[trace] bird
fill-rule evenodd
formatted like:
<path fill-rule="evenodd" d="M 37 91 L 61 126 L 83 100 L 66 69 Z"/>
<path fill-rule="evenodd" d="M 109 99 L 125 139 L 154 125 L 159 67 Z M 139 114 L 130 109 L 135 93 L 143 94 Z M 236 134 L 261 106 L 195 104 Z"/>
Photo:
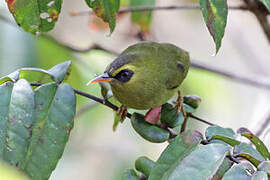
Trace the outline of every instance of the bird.
<path fill-rule="evenodd" d="M 123 109 L 130 108 L 140 110 L 144 110 L 158 108 L 165 103 L 175 95 L 183 81 L 186 77 L 190 66 L 190 60 L 188 52 L 170 43 L 146 42 L 141 42 L 130 46 L 123 51 L 116 59 L 109 64 L 103 74 L 95 78 L 88 82 L 88 85 L 100 82 L 107 82 L 110 84 L 113 95 L 122 105 Z"/>

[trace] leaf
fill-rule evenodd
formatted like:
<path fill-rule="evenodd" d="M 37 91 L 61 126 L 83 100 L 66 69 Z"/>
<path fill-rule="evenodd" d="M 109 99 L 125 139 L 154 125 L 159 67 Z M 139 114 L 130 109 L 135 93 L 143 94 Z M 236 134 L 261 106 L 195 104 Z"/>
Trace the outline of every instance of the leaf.
<path fill-rule="evenodd" d="M 56 83 L 45 84 L 35 89 L 34 93 L 32 88 L 26 80 L 20 78 L 13 86 L 13 83 L 9 81 L 0 85 L 0 96 L 2 97 L 0 101 L 0 158 L 6 161 L 10 164 L 17 167 L 33 179 L 48 179 L 52 171 L 53 171 L 63 152 L 71 130 L 73 126 L 73 118 L 75 114 L 75 107 L 76 99 L 73 89 L 67 84 L 62 84 L 58 86 Z"/>
<path fill-rule="evenodd" d="M 260 164 L 261 161 L 264 161 L 264 159 L 260 153 L 251 146 L 249 144 L 241 142 L 243 143 L 240 144 L 235 146 L 234 149 L 234 153 L 236 156 L 244 158 L 248 160 L 256 167 Z"/>
<path fill-rule="evenodd" d="M 7 3 L 10 11 L 13 15 L 14 18 L 19 26 L 20 26 L 26 31 L 34 34 L 38 32 L 46 32 L 52 29 L 53 29 L 54 26 L 58 18 L 61 8 L 62 0 L 6 0 Z"/>
<path fill-rule="evenodd" d="M 268 180 L 268 177 L 266 172 L 262 171 L 257 171 L 257 173 L 256 171 L 254 175 L 253 173 L 252 180 Z"/>
<path fill-rule="evenodd" d="M 76 98 L 73 89 L 67 84 L 62 84 L 58 87 L 54 82 L 49 84 L 45 84 L 39 87 L 35 91 L 35 102 L 36 106 L 35 111 L 35 124 L 33 127 L 32 132 L 33 134 L 30 140 L 31 142 L 26 155 L 22 168 L 31 178 L 36 179 L 48 179 L 51 173 L 55 168 L 58 161 L 61 157 L 63 152 L 71 130 L 73 126 L 73 120 L 75 113 Z"/>
<path fill-rule="evenodd" d="M 148 32 L 150 31 L 150 27 L 152 19 L 152 11 L 143 11 L 139 12 L 132 12 L 131 15 L 131 19 L 133 23 L 137 24 L 142 32 Z M 146 0 L 148 1 L 142 0 L 131 0 L 130 3 L 130 7 L 134 8 L 135 7 L 150 6 L 154 6 L 155 4 L 155 0 Z"/>
<path fill-rule="evenodd" d="M 231 169 L 226 172 L 222 179 L 223 180 L 251 180 L 251 177 L 244 166 L 241 164 L 236 164 L 238 165 L 234 165 Z"/>
<path fill-rule="evenodd" d="M 206 24 L 209 31 L 215 42 L 216 46 L 216 55 L 221 46 L 221 42 L 224 35 L 227 19 L 228 9 L 227 0 L 200 0 L 200 5 L 202 9 L 202 12 L 205 23 Z"/>
<path fill-rule="evenodd" d="M 120 2 L 120 0 L 85 0 L 87 4 L 90 8 L 92 8 L 96 15 L 104 20 L 104 22 L 105 22 L 109 23 L 110 31 L 111 34 L 114 31 L 116 23 L 116 14 L 119 8 Z"/>
<path fill-rule="evenodd" d="M 23 68 L 18 70 L 19 74 L 18 75 L 18 79 L 25 79 L 30 82 L 39 83 L 47 83 L 55 80 L 54 76 L 52 75 L 46 70 L 38 68 Z"/>
<path fill-rule="evenodd" d="M 12 82 L 14 80 L 7 76 L 4 77 L 0 78 L 0 85 L 6 82 L 11 81 Z"/>
<path fill-rule="evenodd" d="M 136 170 L 141 172 L 147 177 L 149 177 L 151 171 L 155 165 L 155 162 L 148 158 L 144 156 L 140 157 L 135 161 L 135 166 Z"/>
<path fill-rule="evenodd" d="M 240 128 L 237 132 L 241 134 L 243 136 L 250 140 L 255 146 L 258 152 L 267 160 L 270 158 L 270 156 L 269 152 L 267 148 L 262 141 L 247 129 L 245 128 Z"/>
<path fill-rule="evenodd" d="M 3 138 L 6 140 L 5 146 L 3 150 L 4 160 L 15 166 L 20 167 L 24 160 L 25 156 L 27 152 L 27 148 L 29 144 L 29 139 L 31 136 L 31 129 L 33 121 L 34 109 L 34 93 L 31 87 L 27 81 L 23 79 L 14 84 L 12 91 L 11 98 L 9 104 L 8 115 L 8 119 L 4 128 L 6 129 L 6 134 Z"/>
<path fill-rule="evenodd" d="M 227 158 L 225 158 L 223 162 L 220 166 L 218 170 L 211 180 L 220 180 L 228 170 L 232 167 L 233 163 L 232 161 Z"/>
<path fill-rule="evenodd" d="M 125 171 L 121 179 L 122 180 L 140 180 L 140 179 L 136 173 L 133 169 L 129 169 Z"/>
<path fill-rule="evenodd" d="M 183 98 L 183 102 L 188 105 L 195 109 L 197 109 L 199 106 L 201 102 L 202 101 L 200 97 L 195 95 L 185 95 Z"/>
<path fill-rule="evenodd" d="M 181 136 L 179 135 L 171 141 L 171 142 L 163 152 L 157 161 L 155 166 L 154 167 L 151 171 L 149 178 L 149 180 L 161 180 L 165 176 L 167 171 L 169 170 L 179 162 L 187 156 L 193 151 L 198 148 L 200 141 L 190 144 L 185 144 L 183 141 Z"/>
<path fill-rule="evenodd" d="M 207 128 L 205 134 L 205 135 L 207 139 L 211 139 L 212 137 L 216 135 L 220 135 L 231 138 L 236 138 L 236 134 L 234 132 L 231 128 L 225 128 L 218 126 L 211 126 Z"/>
<path fill-rule="evenodd" d="M 257 168 L 259 169 L 257 170 L 263 171 L 267 173 L 270 173 L 270 161 L 264 161 L 260 163 Z"/>
<path fill-rule="evenodd" d="M 236 135 L 232 129 L 230 128 L 225 128 L 218 126 L 212 126 L 208 127 L 205 133 L 206 139 L 212 142 L 219 142 L 221 141 L 226 143 L 232 146 L 234 146 L 240 144 L 240 142 L 236 140 L 235 141 Z M 218 140 L 219 141 L 214 141 L 214 140 Z"/>
<path fill-rule="evenodd" d="M 262 3 L 263 3 L 270 13 L 270 0 L 258 0 Z"/>
<path fill-rule="evenodd" d="M 164 142 L 169 139 L 170 134 L 169 133 L 169 132 L 163 129 L 162 129 L 155 125 L 148 123 L 144 120 L 144 116 L 142 114 L 134 113 L 133 112 L 131 119 L 131 123 L 136 132 L 145 139 L 151 142 L 155 143 L 159 143 Z"/>
<path fill-rule="evenodd" d="M 0 104 L 0 159 L 3 159 L 4 154 L 4 150 L 8 147 L 6 147 L 6 143 L 7 125 L 9 118 L 8 113 L 9 115 L 9 107 L 12 91 L 13 87 L 13 83 L 11 82 L 5 82 L 4 84 L 0 85 L 0 95 L 1 99 Z"/>
<path fill-rule="evenodd" d="M 70 74 L 71 68 L 71 61 L 66 61 L 62 63 L 56 65 L 47 71 L 54 77 L 56 83 L 60 84 L 62 82 L 67 79 Z"/>
<path fill-rule="evenodd" d="M 162 105 L 161 112 L 161 122 L 166 123 L 169 127 L 173 128 L 177 126 L 179 126 L 183 123 L 184 119 L 184 117 L 182 113 L 177 113 L 177 107 L 173 107 L 171 104 L 167 103 L 166 103 Z"/>
<path fill-rule="evenodd" d="M 220 167 L 229 151 L 228 147 L 224 145 L 220 144 L 209 144 L 204 146 L 200 146 L 183 159 L 174 164 L 165 174 L 162 179 L 165 180 L 175 180 L 179 179 L 184 180 L 190 180 L 190 179 L 194 180 L 211 179 L 216 173 L 219 167 Z"/>

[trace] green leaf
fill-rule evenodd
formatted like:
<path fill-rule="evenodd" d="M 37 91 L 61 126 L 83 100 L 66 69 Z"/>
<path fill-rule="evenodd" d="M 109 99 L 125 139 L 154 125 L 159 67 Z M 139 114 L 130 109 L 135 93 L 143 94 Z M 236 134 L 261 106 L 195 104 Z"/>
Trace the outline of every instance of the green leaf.
<path fill-rule="evenodd" d="M 159 143 L 164 142 L 169 139 L 170 134 L 169 133 L 169 132 L 156 126 L 146 122 L 144 119 L 144 117 L 142 114 L 134 113 L 133 113 L 131 118 L 131 122 L 133 127 L 137 133 L 147 140 L 154 143 Z"/>
<path fill-rule="evenodd" d="M 131 15 L 132 22 L 138 25 L 139 26 L 141 31 L 144 32 L 148 32 L 150 31 L 150 27 L 152 19 L 152 11 L 142 11 L 140 12 L 132 12 Z M 155 0 L 130 0 L 130 7 L 134 8 L 135 7 L 150 6 L 154 6 L 155 4 Z"/>
<path fill-rule="evenodd" d="M 244 165 L 240 164 L 236 164 L 238 165 L 234 165 L 231 169 L 226 172 L 222 179 L 223 180 L 251 180 L 251 176 L 250 175 L 247 171 Z"/>
<path fill-rule="evenodd" d="M 185 95 L 183 98 L 183 102 L 188 105 L 195 109 L 197 109 L 199 106 L 201 102 L 201 98 L 199 96 L 193 95 Z"/>
<path fill-rule="evenodd" d="M 216 55 L 221 46 L 221 42 L 224 35 L 227 19 L 228 9 L 227 0 L 200 0 L 200 5 L 202 9 L 202 12 L 205 23 L 206 24 L 209 31 L 215 42 L 216 46 Z"/>
<path fill-rule="evenodd" d="M 268 180 L 268 177 L 266 172 L 262 171 L 258 171 L 254 173 L 252 177 L 252 180 Z"/>
<path fill-rule="evenodd" d="M 125 171 L 121 179 L 122 180 L 140 180 L 140 179 L 137 174 L 133 169 L 129 169 Z"/>
<path fill-rule="evenodd" d="M 4 77 L 0 78 L 0 85 L 6 82 L 11 81 L 12 82 L 14 80 L 7 76 Z"/>
<path fill-rule="evenodd" d="M 257 168 L 259 169 L 257 170 L 263 171 L 267 173 L 270 173 L 270 161 L 264 161 L 260 163 Z"/>
<path fill-rule="evenodd" d="M 46 84 L 39 87 L 35 91 L 35 102 L 36 106 L 35 111 L 35 122 L 32 132 L 31 142 L 26 155 L 22 168 L 31 178 L 36 179 L 48 179 L 51 173 L 55 168 L 57 163 L 61 157 L 63 152 L 71 130 L 73 126 L 73 120 L 75 113 L 76 98 L 73 89 L 67 84 L 62 84 L 58 86 L 54 83 Z"/>
<path fill-rule="evenodd" d="M 220 144 L 207 144 L 209 145 L 201 146 L 192 152 L 187 156 L 183 159 L 174 164 L 165 174 L 162 179 L 163 180 L 175 180 L 179 179 L 184 180 L 190 180 L 190 179 L 194 180 L 211 179 L 216 173 L 219 167 L 220 167 L 229 151 L 228 147 L 224 145 Z"/>
<path fill-rule="evenodd" d="M 49 74 L 50 74 L 54 77 L 55 81 L 55 82 L 59 84 L 65 80 L 67 80 L 68 76 L 70 75 L 71 67 L 71 61 L 65 61 L 65 62 L 55 65 L 55 66 L 48 70 Z"/>
<path fill-rule="evenodd" d="M 53 29 L 54 26 L 58 18 L 61 8 L 62 0 L 9 0 L 5 1 L 7 2 L 9 9 L 16 21 L 18 25 L 22 27 L 25 31 L 32 33 L 42 32 L 46 32 L 52 29 Z"/>
<path fill-rule="evenodd" d="M 179 126 L 183 123 L 184 119 L 184 117 L 182 113 L 177 113 L 177 107 L 173 107 L 171 104 L 167 103 L 166 103 L 162 105 L 161 112 L 161 122 L 166 123 L 169 127 L 173 128 L 177 126 Z"/>
<path fill-rule="evenodd" d="M 207 128 L 205 134 L 205 135 L 207 139 L 211 139 L 213 136 L 218 135 L 219 135 L 231 138 L 236 138 L 236 134 L 234 132 L 231 128 L 225 128 L 218 126 L 211 126 Z"/>
<path fill-rule="evenodd" d="M 3 159 L 4 154 L 4 150 L 7 148 L 6 143 L 7 126 L 9 119 L 9 107 L 11 96 L 12 91 L 13 87 L 13 83 L 11 82 L 5 82 L 4 84 L 0 85 L 0 95 L 1 99 L 0 104 L 0 159 Z"/>
<path fill-rule="evenodd" d="M 228 170 L 232 167 L 233 163 L 232 161 L 227 158 L 225 158 L 223 162 L 220 166 L 218 170 L 211 180 L 220 180 Z"/>
<path fill-rule="evenodd" d="M 255 146 L 258 152 L 267 160 L 269 160 L 270 156 L 269 152 L 267 148 L 262 141 L 247 129 L 245 128 L 241 128 L 238 130 L 238 134 L 239 133 L 243 136 L 250 140 Z"/>
<path fill-rule="evenodd" d="M 234 149 L 234 153 L 236 156 L 244 158 L 251 162 L 256 168 L 260 163 L 262 161 L 264 161 L 264 159 L 260 153 L 251 146 L 249 144 L 241 142 L 243 143 L 240 144 L 235 146 Z"/>
<path fill-rule="evenodd" d="M 48 179 L 52 171 L 53 171 L 63 152 L 71 130 L 73 126 L 73 120 L 75 113 L 76 98 L 73 89 L 67 84 L 62 84 L 58 86 L 56 83 L 45 84 L 35 89 L 35 93 L 28 82 L 24 79 L 19 79 L 13 86 L 13 83 L 9 81 L 0 85 L 0 96 L 2 97 L 0 103 L 0 158 L 12 165 L 17 167 L 33 179 Z"/>
<path fill-rule="evenodd" d="M 258 0 L 263 3 L 270 13 L 270 0 Z"/>
<path fill-rule="evenodd" d="M 235 141 L 236 135 L 232 129 L 230 128 L 225 128 L 218 126 L 212 126 L 208 127 L 205 133 L 206 139 L 212 142 L 220 142 L 220 141 L 225 142 L 225 143 L 230 145 L 233 146 L 240 144 L 240 142 L 236 140 Z M 218 141 L 214 141 L 214 140 L 218 140 Z"/>
<path fill-rule="evenodd" d="M 155 162 L 148 158 L 149 157 L 141 156 L 143 157 L 139 157 L 135 162 L 135 166 L 136 170 L 141 172 L 147 177 L 149 177 L 151 171 L 155 165 Z"/>
<path fill-rule="evenodd" d="M 4 137 L 6 142 L 6 146 L 3 151 L 4 151 L 4 160 L 8 161 L 10 164 L 15 165 L 20 168 L 23 162 L 27 152 L 27 148 L 29 144 L 29 140 L 31 136 L 31 128 L 33 123 L 34 109 L 35 106 L 34 101 L 34 93 L 29 83 L 26 80 L 22 79 L 15 83 L 13 88 L 9 105 L 8 114 L 8 120 L 5 127 L 6 131 L 6 136 Z"/>
<path fill-rule="evenodd" d="M 38 68 L 23 68 L 18 70 L 19 73 L 18 78 L 21 79 L 25 79 L 30 82 L 43 83 L 47 83 L 55 80 L 54 76 L 52 75 L 46 70 Z"/>
<path fill-rule="evenodd" d="M 96 15 L 104 20 L 104 22 L 105 22 L 109 23 L 110 31 L 111 34 L 114 31 L 116 23 L 116 14 L 119 8 L 120 2 L 120 0 L 85 0 L 87 4 L 90 8 L 92 8 Z"/>
<path fill-rule="evenodd" d="M 162 153 L 158 160 L 157 160 L 156 164 L 152 170 L 149 177 L 149 180 L 159 180 L 163 179 L 163 178 L 169 170 L 175 167 L 176 165 L 193 151 L 197 148 L 198 148 L 200 142 L 201 141 L 190 144 L 185 144 L 183 141 L 182 137 L 179 135 L 171 141 L 171 142 L 167 147 Z"/>

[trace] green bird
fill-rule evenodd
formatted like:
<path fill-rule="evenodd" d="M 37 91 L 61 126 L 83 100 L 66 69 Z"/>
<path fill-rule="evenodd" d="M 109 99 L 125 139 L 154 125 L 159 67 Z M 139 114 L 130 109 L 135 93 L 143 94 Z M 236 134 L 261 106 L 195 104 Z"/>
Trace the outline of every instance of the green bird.
<path fill-rule="evenodd" d="M 159 107 L 170 99 L 177 92 L 179 87 L 187 75 L 190 65 L 190 60 L 188 52 L 172 44 L 166 43 L 146 42 L 142 42 L 134 45 L 130 46 L 125 50 L 110 64 L 108 66 L 103 74 L 90 81 L 87 85 L 98 82 L 109 82 L 114 96 L 124 107 L 141 110 Z"/>

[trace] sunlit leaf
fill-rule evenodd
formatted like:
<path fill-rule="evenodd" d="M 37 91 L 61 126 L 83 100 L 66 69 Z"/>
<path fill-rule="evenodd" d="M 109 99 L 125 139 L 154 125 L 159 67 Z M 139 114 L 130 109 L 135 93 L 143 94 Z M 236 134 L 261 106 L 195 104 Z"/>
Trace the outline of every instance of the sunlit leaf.
<path fill-rule="evenodd" d="M 42 32 L 46 32 L 52 29 L 53 29 L 54 25 L 58 18 L 61 8 L 62 0 L 6 0 L 7 3 L 10 11 L 15 19 L 18 25 L 22 27 L 25 31 L 32 33 Z"/>
<path fill-rule="evenodd" d="M 223 36 L 224 36 L 225 29 L 227 21 L 227 17 L 228 9 L 227 0 L 200 0 L 200 6 L 201 6 L 204 19 L 205 23 L 206 24 L 209 31 L 215 42 L 216 46 L 216 54 L 217 54 L 219 49 L 220 49 Z"/>

